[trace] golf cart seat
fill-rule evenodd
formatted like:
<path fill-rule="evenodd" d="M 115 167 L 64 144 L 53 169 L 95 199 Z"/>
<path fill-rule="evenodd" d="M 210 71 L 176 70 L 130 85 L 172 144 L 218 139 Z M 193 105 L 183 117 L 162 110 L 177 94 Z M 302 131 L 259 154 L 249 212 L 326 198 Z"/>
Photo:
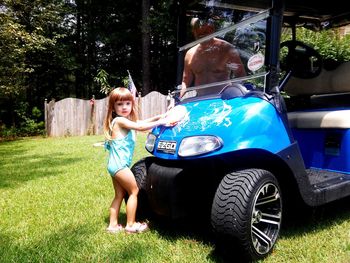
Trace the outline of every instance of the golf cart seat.
<path fill-rule="evenodd" d="M 316 78 L 304 79 L 292 77 L 286 85 L 285 88 L 286 93 L 291 96 L 291 100 L 295 99 L 296 103 L 301 103 L 300 98 L 303 98 L 304 108 L 300 111 L 289 112 L 288 117 L 291 128 L 335 128 L 346 129 L 350 128 L 350 62 L 346 62 L 337 67 L 336 69 L 328 71 L 323 68 L 321 72 Z"/>
<path fill-rule="evenodd" d="M 315 78 L 304 79 L 293 77 L 291 77 L 285 87 L 286 93 L 291 96 L 310 95 L 319 95 L 341 93 L 350 93 L 350 62 L 345 62 L 333 70 L 328 70 L 322 69 L 321 73 Z"/>

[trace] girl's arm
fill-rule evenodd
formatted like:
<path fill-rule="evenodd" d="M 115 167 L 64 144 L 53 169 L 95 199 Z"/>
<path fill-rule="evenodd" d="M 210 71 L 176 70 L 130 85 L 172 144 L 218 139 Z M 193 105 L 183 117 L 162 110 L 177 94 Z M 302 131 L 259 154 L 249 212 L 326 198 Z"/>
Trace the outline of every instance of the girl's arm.
<path fill-rule="evenodd" d="M 158 121 L 158 120 L 166 117 L 166 113 L 158 115 L 157 115 L 153 117 L 148 118 L 143 120 L 138 120 L 138 123 L 145 123 Z"/>
<path fill-rule="evenodd" d="M 119 126 L 126 129 L 130 129 L 138 131 L 145 131 L 153 128 L 160 125 L 165 125 L 167 122 L 167 120 L 161 117 L 164 115 L 158 115 L 156 116 L 143 121 L 135 122 L 130 120 L 126 118 L 118 118 L 117 122 Z"/>

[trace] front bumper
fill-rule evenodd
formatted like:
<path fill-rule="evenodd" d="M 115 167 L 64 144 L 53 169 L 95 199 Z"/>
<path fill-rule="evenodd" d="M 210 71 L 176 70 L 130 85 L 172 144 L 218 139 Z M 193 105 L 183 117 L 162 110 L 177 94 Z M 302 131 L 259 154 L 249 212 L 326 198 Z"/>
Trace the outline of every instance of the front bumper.
<path fill-rule="evenodd" d="M 146 194 L 151 208 L 153 212 L 161 216 L 169 217 L 173 219 L 183 218 L 191 215 L 203 215 L 210 216 L 210 211 L 213 199 L 217 186 L 222 178 L 222 174 L 218 168 L 218 163 L 211 159 L 205 159 L 186 161 L 174 161 L 164 160 L 152 157 L 146 158 L 147 175 Z"/>

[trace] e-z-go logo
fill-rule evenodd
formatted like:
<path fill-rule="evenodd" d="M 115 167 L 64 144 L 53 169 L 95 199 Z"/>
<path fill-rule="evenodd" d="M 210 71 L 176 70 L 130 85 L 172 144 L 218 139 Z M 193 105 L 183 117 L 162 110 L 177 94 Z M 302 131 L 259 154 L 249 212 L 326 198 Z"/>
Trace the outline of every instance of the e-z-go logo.
<path fill-rule="evenodd" d="M 176 150 L 176 141 L 159 141 L 157 146 L 157 150 L 160 151 L 168 153 L 174 154 Z"/>

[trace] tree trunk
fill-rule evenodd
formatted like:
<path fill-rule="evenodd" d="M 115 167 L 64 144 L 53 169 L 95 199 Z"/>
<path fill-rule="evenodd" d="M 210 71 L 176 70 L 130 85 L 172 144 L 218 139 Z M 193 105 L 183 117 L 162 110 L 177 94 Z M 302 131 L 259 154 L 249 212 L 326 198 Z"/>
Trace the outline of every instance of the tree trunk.
<path fill-rule="evenodd" d="M 142 93 L 143 96 L 149 93 L 150 91 L 150 33 L 149 18 L 150 0 L 142 0 L 142 66 L 143 70 L 142 77 L 143 82 Z"/>

